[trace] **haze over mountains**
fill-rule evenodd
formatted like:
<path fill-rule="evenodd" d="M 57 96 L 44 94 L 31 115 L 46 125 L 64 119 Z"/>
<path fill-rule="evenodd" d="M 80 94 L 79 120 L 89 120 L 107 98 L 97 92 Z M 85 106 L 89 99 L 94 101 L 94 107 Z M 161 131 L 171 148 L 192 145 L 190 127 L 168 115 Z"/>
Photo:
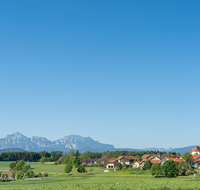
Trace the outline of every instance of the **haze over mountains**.
<path fill-rule="evenodd" d="M 30 151 L 37 151 L 35 152 L 46 150 L 46 151 L 59 150 L 66 152 L 70 150 L 70 149 L 79 150 L 80 152 L 91 151 L 97 152 L 100 151 L 114 151 L 119 150 L 135 151 L 156 150 L 164 151 L 169 152 L 169 151 L 174 152 L 179 152 L 183 154 L 192 150 L 195 146 L 190 146 L 182 148 L 171 148 L 167 149 L 161 148 L 153 148 L 155 147 L 150 148 L 140 149 L 120 148 L 116 148 L 112 145 L 108 144 L 104 144 L 94 140 L 90 137 L 83 137 L 76 135 L 74 135 L 66 136 L 60 139 L 53 141 L 51 141 L 43 137 L 36 137 L 36 136 L 29 138 L 25 136 L 18 132 L 15 133 L 0 139 L 0 152 L 2 152 L 4 148 L 6 152 L 7 151 L 12 151 L 16 150 L 17 151 L 21 150 Z"/>

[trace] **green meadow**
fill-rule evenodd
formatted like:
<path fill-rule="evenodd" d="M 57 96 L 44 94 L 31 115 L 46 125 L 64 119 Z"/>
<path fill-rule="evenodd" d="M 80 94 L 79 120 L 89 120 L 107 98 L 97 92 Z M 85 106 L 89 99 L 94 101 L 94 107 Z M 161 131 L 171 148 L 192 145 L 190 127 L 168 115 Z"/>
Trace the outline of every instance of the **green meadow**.
<path fill-rule="evenodd" d="M 157 178 L 150 176 L 149 170 L 142 173 L 137 173 L 132 170 L 124 171 L 115 171 L 111 170 L 110 172 L 106 173 L 103 172 L 104 168 L 97 168 L 89 167 L 85 169 L 89 172 L 87 173 L 81 174 L 77 172 L 77 168 L 73 168 L 72 172 L 70 172 L 70 175 L 64 173 L 65 164 L 57 165 L 53 165 L 53 163 L 47 163 L 43 164 L 34 162 L 30 162 L 33 172 L 48 172 L 53 177 L 41 178 L 41 181 L 26 181 L 2 182 L 0 184 L 0 189 L 4 190 L 54 190 L 52 189 L 59 190 L 67 189 L 71 190 L 92 189 L 106 190 L 125 189 L 135 189 L 137 190 L 142 189 L 153 190 L 153 189 L 157 190 L 184 189 L 194 189 L 195 190 L 200 189 L 200 180 L 194 180 L 193 177 L 181 177 L 169 178 L 163 177 Z M 0 162 L 0 167 L 6 170 L 10 162 Z"/>

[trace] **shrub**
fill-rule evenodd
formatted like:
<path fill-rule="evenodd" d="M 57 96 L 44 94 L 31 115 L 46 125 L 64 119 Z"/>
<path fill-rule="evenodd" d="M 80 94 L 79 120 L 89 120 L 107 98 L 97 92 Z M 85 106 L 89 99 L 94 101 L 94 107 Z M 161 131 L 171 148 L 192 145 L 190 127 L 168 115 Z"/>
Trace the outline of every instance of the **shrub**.
<path fill-rule="evenodd" d="M 33 171 L 27 171 L 25 175 L 29 178 L 34 178 L 35 176 Z"/>
<path fill-rule="evenodd" d="M 38 177 L 42 177 L 43 176 L 41 172 L 40 171 L 37 175 Z"/>
<path fill-rule="evenodd" d="M 18 171 L 16 175 L 16 179 L 18 180 L 22 179 L 24 174 L 23 173 L 22 171 Z"/>
<path fill-rule="evenodd" d="M 122 165 L 120 162 L 117 162 L 117 169 L 120 170 L 121 170 L 123 166 Z"/>
<path fill-rule="evenodd" d="M 54 165 L 57 165 L 57 162 L 54 162 Z"/>
<path fill-rule="evenodd" d="M 48 177 L 48 173 L 46 171 L 43 175 L 44 177 Z"/>
<path fill-rule="evenodd" d="M 59 161 L 58 159 L 57 164 L 61 164 L 62 163 L 60 159 Z"/>
<path fill-rule="evenodd" d="M 79 166 L 77 170 L 77 172 L 82 173 L 86 172 L 85 171 L 85 170 L 84 166 Z"/>

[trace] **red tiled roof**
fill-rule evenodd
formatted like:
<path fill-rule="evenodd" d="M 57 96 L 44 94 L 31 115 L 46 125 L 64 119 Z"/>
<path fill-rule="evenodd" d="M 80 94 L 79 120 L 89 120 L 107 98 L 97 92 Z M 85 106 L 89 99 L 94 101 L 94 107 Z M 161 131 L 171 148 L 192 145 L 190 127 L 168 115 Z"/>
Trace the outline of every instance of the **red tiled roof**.
<path fill-rule="evenodd" d="M 199 158 L 200 158 L 200 155 L 192 155 L 193 160 L 195 160 Z"/>
<path fill-rule="evenodd" d="M 172 160 L 178 162 L 182 161 L 181 160 L 180 158 L 167 158 L 168 160 Z"/>
<path fill-rule="evenodd" d="M 139 158 L 136 156 L 125 156 L 125 158 L 127 158 L 129 160 L 137 160 Z"/>
<path fill-rule="evenodd" d="M 148 157 L 152 156 L 156 156 L 156 154 L 144 154 L 142 157 L 142 159 L 148 159 Z"/>
<path fill-rule="evenodd" d="M 112 163 L 116 161 L 118 159 L 116 158 L 111 158 L 106 162 L 108 163 Z"/>
<path fill-rule="evenodd" d="M 144 160 L 140 161 L 136 161 L 132 164 L 136 163 L 140 163 L 139 164 L 145 161 L 142 161 Z"/>
<path fill-rule="evenodd" d="M 193 163 L 197 163 L 200 162 L 200 159 L 197 159 L 193 161 Z"/>
<path fill-rule="evenodd" d="M 195 152 L 200 152 L 200 146 L 196 146 L 191 152 L 190 150 L 190 153 Z"/>
<path fill-rule="evenodd" d="M 124 156 L 120 156 L 116 159 L 118 160 L 121 160 Z"/>
<path fill-rule="evenodd" d="M 142 159 L 146 159 L 150 156 L 152 155 L 149 154 L 144 154 L 142 157 Z"/>
<path fill-rule="evenodd" d="M 160 160 L 151 160 L 151 163 L 154 164 L 156 163 L 160 163 Z"/>

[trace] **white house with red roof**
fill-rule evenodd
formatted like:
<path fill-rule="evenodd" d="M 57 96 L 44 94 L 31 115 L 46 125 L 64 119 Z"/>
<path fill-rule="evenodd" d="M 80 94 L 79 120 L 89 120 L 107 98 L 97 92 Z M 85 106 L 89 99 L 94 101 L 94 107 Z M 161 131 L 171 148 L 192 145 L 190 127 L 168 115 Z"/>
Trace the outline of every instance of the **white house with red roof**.
<path fill-rule="evenodd" d="M 110 158 L 107 162 L 107 166 L 105 167 L 110 168 L 115 168 L 117 165 L 117 161 L 118 163 L 117 158 Z"/>
<path fill-rule="evenodd" d="M 191 155 L 200 155 L 200 145 L 198 146 L 197 146 L 192 150 L 190 152 Z"/>

